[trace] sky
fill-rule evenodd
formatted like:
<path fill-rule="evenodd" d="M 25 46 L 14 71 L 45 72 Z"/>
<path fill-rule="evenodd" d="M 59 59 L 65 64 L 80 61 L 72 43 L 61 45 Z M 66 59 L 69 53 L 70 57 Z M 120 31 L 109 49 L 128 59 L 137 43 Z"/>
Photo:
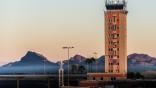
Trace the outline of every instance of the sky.
<path fill-rule="evenodd" d="M 34 51 L 42 54 L 47 57 L 51 61 L 55 61 L 62 60 L 67 58 L 67 50 L 62 49 L 63 46 L 74 46 L 75 48 L 70 51 L 70 56 L 74 56 L 75 54 L 79 54 L 88 57 L 96 56 L 92 52 L 98 52 L 97 58 L 98 57 L 104 54 L 104 15 L 105 7 L 104 0 L 0 0 L 0 65 L 10 62 L 17 61 L 27 53 L 27 51 Z M 129 12 L 127 17 L 128 43 L 128 54 L 135 53 L 143 53 L 151 55 L 156 57 L 156 38 L 155 40 L 156 34 L 156 24 L 155 26 L 156 20 L 156 0 L 128 0 L 128 6 L 127 8 Z"/>

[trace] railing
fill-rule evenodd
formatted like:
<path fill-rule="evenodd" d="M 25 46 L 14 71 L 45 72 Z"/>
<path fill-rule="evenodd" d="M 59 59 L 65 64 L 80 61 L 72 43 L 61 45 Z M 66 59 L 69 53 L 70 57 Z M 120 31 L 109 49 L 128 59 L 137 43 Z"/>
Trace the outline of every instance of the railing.
<path fill-rule="evenodd" d="M 105 4 L 108 5 L 119 5 L 117 4 L 121 5 L 125 5 L 126 3 L 126 1 L 124 0 L 106 0 Z"/>

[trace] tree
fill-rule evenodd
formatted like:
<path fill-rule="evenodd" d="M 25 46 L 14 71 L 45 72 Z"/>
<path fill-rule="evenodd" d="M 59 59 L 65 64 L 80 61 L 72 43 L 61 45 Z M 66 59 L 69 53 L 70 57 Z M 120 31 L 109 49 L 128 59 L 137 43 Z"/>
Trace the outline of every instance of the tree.
<path fill-rule="evenodd" d="M 96 60 L 94 57 L 89 58 L 91 59 L 91 72 L 93 72 L 92 67 Z"/>
<path fill-rule="evenodd" d="M 131 72 L 127 73 L 127 78 L 130 79 L 144 79 L 144 76 L 139 73 L 140 72 L 134 73 L 135 72 Z"/>
<path fill-rule="evenodd" d="M 92 64 L 95 63 L 96 59 L 95 61 L 95 58 L 91 57 L 92 58 L 87 58 L 85 61 L 86 64 L 87 62 L 87 72 L 93 72 L 92 71 Z M 88 70 L 89 70 L 90 71 L 88 71 Z"/>
<path fill-rule="evenodd" d="M 87 73 L 90 72 L 89 69 L 90 71 L 89 67 L 90 68 L 89 66 L 91 62 L 91 61 L 88 57 L 85 61 L 85 62 L 87 65 Z"/>
<path fill-rule="evenodd" d="M 142 75 L 138 72 L 136 74 L 136 78 L 139 79 L 144 79 L 144 76 Z"/>
<path fill-rule="evenodd" d="M 86 70 L 84 66 L 80 65 L 82 66 L 79 66 L 79 70 L 78 68 L 80 74 L 86 73 L 85 72 Z"/>
<path fill-rule="evenodd" d="M 127 74 L 127 78 L 130 79 L 135 79 L 135 73 L 134 72 L 130 72 L 128 73 Z"/>
<path fill-rule="evenodd" d="M 72 64 L 71 67 L 71 73 L 74 74 L 82 74 L 86 72 L 86 71 L 85 67 L 81 65 L 80 67 L 78 64 Z"/>
<path fill-rule="evenodd" d="M 74 74 L 78 73 L 78 70 L 79 68 L 77 64 L 73 64 L 72 66 L 71 64 L 71 73 Z"/>

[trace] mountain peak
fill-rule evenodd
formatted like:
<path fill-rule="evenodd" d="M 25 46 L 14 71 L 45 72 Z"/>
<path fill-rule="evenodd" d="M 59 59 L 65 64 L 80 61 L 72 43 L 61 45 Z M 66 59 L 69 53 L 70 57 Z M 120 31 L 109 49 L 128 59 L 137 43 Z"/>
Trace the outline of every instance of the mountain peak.
<path fill-rule="evenodd" d="M 73 63 L 77 63 L 77 64 L 82 62 L 87 58 L 81 55 L 77 54 L 76 55 L 70 58 L 70 60 L 64 60 L 63 63 L 69 63 L 67 62 Z"/>
<path fill-rule="evenodd" d="M 37 53 L 32 51 L 28 51 L 25 56 L 34 55 L 32 54 L 37 54 Z"/>
<path fill-rule="evenodd" d="M 81 55 L 77 54 L 72 58 L 79 59 L 84 59 L 85 57 Z"/>
<path fill-rule="evenodd" d="M 32 51 L 28 51 L 25 55 L 25 56 L 21 58 L 21 61 L 34 61 L 39 60 L 37 61 L 47 60 L 47 58 L 40 54 Z"/>
<path fill-rule="evenodd" d="M 140 58 L 138 59 L 142 58 L 147 59 L 151 59 L 152 58 L 153 59 L 155 57 L 152 57 L 147 54 L 142 54 L 134 53 L 129 55 L 128 54 L 128 58 L 134 58 L 132 59 L 136 58 Z"/>

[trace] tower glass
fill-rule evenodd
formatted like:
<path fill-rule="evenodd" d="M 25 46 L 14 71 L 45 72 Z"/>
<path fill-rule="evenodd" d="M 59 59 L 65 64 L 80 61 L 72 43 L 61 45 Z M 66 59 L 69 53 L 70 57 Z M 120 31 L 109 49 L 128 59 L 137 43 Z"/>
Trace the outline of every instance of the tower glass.
<path fill-rule="evenodd" d="M 126 74 L 127 72 L 127 14 L 128 12 L 126 8 L 126 1 L 124 0 L 106 0 L 105 4 L 106 8 L 105 15 L 105 72 L 107 73 L 111 73 Z"/>

